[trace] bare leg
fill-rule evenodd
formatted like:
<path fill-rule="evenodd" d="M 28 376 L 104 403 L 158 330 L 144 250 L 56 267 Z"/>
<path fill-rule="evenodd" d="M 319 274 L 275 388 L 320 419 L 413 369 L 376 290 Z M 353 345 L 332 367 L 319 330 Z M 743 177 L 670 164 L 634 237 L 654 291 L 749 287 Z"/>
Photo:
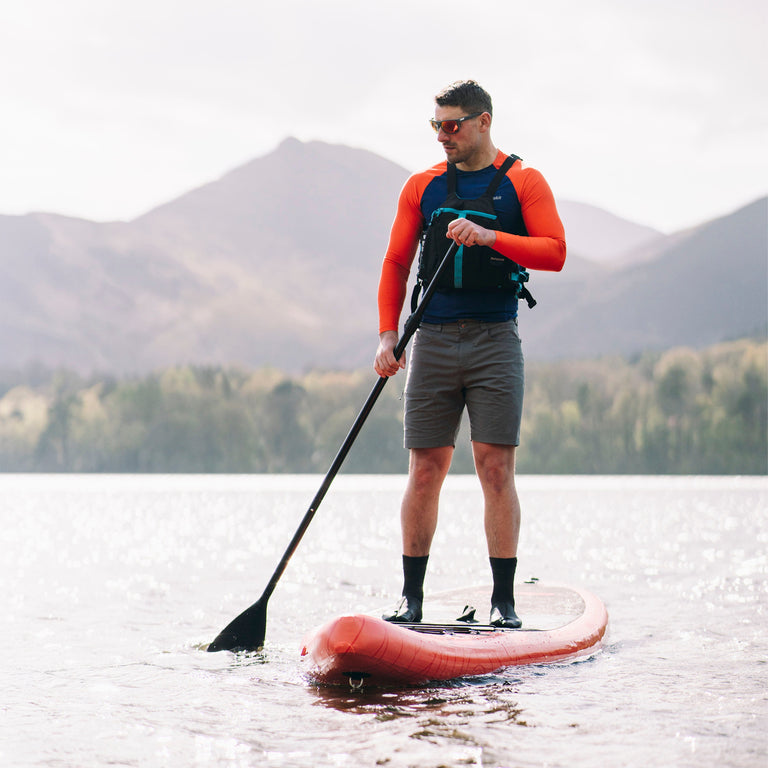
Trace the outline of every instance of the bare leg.
<path fill-rule="evenodd" d="M 515 448 L 511 446 L 495 445 L 473 442 L 473 451 L 477 472 L 483 490 L 485 502 L 485 528 L 494 586 L 491 598 L 491 610 L 489 622 L 493 625 L 508 628 L 518 628 L 523 624 L 515 612 L 514 581 L 517 562 L 517 548 L 520 526 L 520 506 L 514 482 L 515 458 Z"/>
<path fill-rule="evenodd" d="M 515 446 L 510 446 L 473 442 L 472 447 L 476 469 L 484 495 L 485 511 L 485 527 L 489 556 L 499 558 L 516 558 L 521 517 L 520 505 L 515 485 Z"/>
<path fill-rule="evenodd" d="M 453 454 L 453 446 L 411 449 L 408 482 L 401 506 L 401 518 L 403 554 L 408 556 L 419 557 L 428 555 L 437 524 L 439 498 L 441 487 L 450 467 Z"/>
<path fill-rule="evenodd" d="M 404 579 L 402 599 L 393 612 L 383 616 L 384 620 L 398 622 L 420 622 L 422 617 L 423 583 L 432 540 L 436 528 L 440 490 L 451 463 L 454 448 L 448 447 L 410 450 L 409 477 L 401 507 L 401 517 L 403 552 L 403 567 Z"/>

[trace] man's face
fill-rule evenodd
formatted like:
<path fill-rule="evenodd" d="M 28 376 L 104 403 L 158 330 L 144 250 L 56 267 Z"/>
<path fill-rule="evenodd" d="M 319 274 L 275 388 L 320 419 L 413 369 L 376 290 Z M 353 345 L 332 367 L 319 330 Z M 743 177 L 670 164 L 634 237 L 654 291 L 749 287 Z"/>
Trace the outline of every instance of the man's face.
<path fill-rule="evenodd" d="M 442 144 L 448 161 L 457 165 L 468 161 L 480 147 L 481 137 L 479 130 L 480 117 L 467 120 L 461 123 L 458 132 L 452 134 L 445 132 L 441 127 L 436 138 Z M 467 114 L 461 107 L 451 106 L 435 106 L 435 120 L 440 121 L 462 118 Z"/>

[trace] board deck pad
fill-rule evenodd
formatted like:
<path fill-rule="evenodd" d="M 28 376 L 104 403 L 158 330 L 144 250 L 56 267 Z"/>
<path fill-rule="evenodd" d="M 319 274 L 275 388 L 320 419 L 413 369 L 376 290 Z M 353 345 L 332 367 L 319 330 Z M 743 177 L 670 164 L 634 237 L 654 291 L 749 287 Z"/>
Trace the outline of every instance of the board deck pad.
<path fill-rule="evenodd" d="M 516 609 L 524 625 L 519 629 L 490 627 L 487 623 L 490 611 L 491 586 L 463 588 L 425 596 L 423 621 L 417 625 L 382 621 L 381 616 L 387 610 L 337 617 L 305 636 L 302 652 L 307 662 L 309 677 L 318 682 L 334 684 L 363 681 L 367 684 L 411 683 L 490 673 L 506 666 L 567 660 L 598 651 L 607 627 L 608 615 L 603 603 L 589 592 L 571 587 L 537 582 L 517 584 L 515 596 Z M 475 622 L 458 621 L 468 604 L 476 609 Z"/>
<path fill-rule="evenodd" d="M 555 585 L 538 586 L 538 582 L 526 582 L 516 585 L 515 596 L 516 611 L 523 622 L 522 630 L 551 630 L 564 626 L 583 613 L 585 604 L 580 594 L 571 588 Z M 468 588 L 462 588 L 425 596 L 422 624 L 459 628 L 463 626 L 488 626 L 492 589 L 489 584 Z M 476 622 L 465 622 L 458 619 L 468 605 L 474 608 Z M 381 610 L 370 615 L 382 616 L 387 610 Z M 406 625 L 417 630 L 419 625 Z"/>

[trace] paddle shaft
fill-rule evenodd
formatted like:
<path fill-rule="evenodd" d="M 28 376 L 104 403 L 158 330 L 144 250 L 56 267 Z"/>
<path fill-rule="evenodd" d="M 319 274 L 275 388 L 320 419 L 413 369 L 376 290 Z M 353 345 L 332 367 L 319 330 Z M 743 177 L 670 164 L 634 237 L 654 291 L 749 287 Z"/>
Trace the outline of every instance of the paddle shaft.
<path fill-rule="evenodd" d="M 387 377 L 381 376 L 363 406 L 315 496 L 259 600 L 244 611 L 225 627 L 208 647 L 208 651 L 233 650 L 259 650 L 263 645 L 266 632 L 267 603 L 290 559 L 304 535 L 318 508 L 387 381 Z M 438 280 L 447 268 L 457 244 L 452 242 L 417 307 L 405 323 L 404 330 L 393 351 L 396 359 L 400 359 L 410 339 L 417 330 L 429 301 L 437 288 Z"/>
<path fill-rule="evenodd" d="M 376 383 L 364 404 L 338 452 L 320 487 L 258 602 L 264 602 L 268 600 L 285 570 L 289 561 L 299 544 L 333 481 L 389 378 L 382 375 Z M 418 305 L 405 323 L 403 332 L 394 349 L 394 357 L 399 360 L 410 340 L 418 328 L 428 304 L 437 288 L 438 281 L 448 265 L 457 245 L 453 240 Z"/>

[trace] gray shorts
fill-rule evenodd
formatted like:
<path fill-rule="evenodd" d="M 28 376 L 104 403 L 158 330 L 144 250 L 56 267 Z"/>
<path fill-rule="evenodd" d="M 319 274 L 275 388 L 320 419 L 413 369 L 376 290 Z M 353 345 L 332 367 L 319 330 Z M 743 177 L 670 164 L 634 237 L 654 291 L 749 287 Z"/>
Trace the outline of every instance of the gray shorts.
<path fill-rule="evenodd" d="M 455 445 L 465 405 L 469 415 L 471 440 L 485 443 L 511 445 L 519 445 L 524 385 L 524 362 L 516 320 L 490 323 L 469 320 L 445 324 L 423 324 L 415 335 L 411 352 L 405 391 L 405 421 L 404 442 L 407 449 L 451 446 Z"/>

